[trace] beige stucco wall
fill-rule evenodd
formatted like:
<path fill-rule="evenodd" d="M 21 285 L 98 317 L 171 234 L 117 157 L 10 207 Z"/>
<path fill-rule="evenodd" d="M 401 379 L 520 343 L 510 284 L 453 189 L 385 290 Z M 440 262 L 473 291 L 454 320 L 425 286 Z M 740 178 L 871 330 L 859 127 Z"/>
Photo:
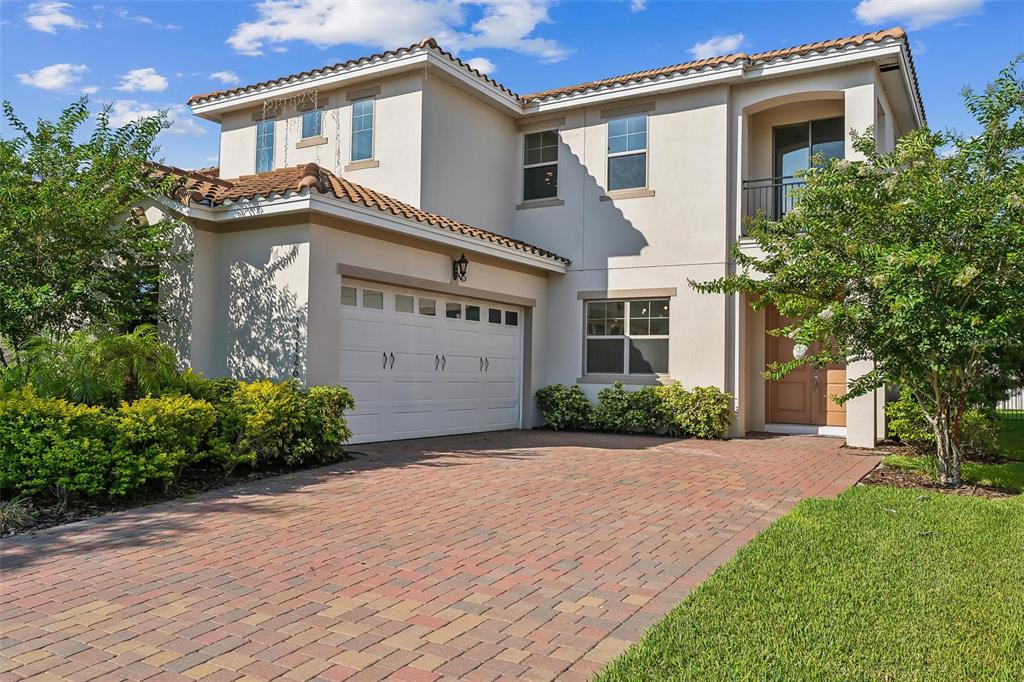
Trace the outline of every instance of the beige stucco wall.
<path fill-rule="evenodd" d="M 435 76 L 428 74 L 424 78 L 422 137 L 422 208 L 480 227 L 504 234 L 510 234 L 513 220 L 516 167 L 512 162 L 517 156 L 517 133 L 514 119 L 459 88 Z"/>
<path fill-rule="evenodd" d="M 421 140 L 423 75 L 417 72 L 354 86 L 343 90 L 331 90 L 317 93 L 317 104 L 324 110 L 321 128 L 325 143 L 312 146 L 301 146 L 301 113 L 293 104 L 279 108 L 275 120 L 275 141 L 274 162 L 276 168 L 314 162 L 359 183 L 416 206 L 421 204 Z M 253 173 L 255 169 L 256 127 L 255 115 L 262 115 L 263 107 L 224 114 L 220 144 L 221 177 L 229 178 Z M 351 160 L 351 140 L 352 104 L 347 97 L 379 85 L 380 91 L 374 98 L 374 157 L 378 166 L 344 170 Z"/>

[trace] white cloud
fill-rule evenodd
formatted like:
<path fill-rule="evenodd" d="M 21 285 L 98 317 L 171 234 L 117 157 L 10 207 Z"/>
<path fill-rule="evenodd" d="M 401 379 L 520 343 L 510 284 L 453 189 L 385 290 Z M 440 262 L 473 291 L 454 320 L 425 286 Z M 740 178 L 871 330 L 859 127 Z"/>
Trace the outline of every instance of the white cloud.
<path fill-rule="evenodd" d="M 111 103 L 110 122 L 112 126 L 119 127 L 144 117 L 156 116 L 161 111 L 166 111 L 171 125 L 163 132 L 171 134 L 192 135 L 196 136 L 205 134 L 206 130 L 197 124 L 188 108 L 180 104 L 174 104 L 162 107 L 139 102 L 135 100 L 116 100 Z"/>
<path fill-rule="evenodd" d="M 741 33 L 726 35 L 718 35 L 696 44 L 688 50 L 695 59 L 703 59 L 716 56 L 721 56 L 735 52 L 746 42 L 745 34 Z"/>
<path fill-rule="evenodd" d="M 23 84 L 47 90 L 61 90 L 77 82 L 88 69 L 84 64 L 76 64 L 61 63 L 44 67 L 29 73 L 17 74 L 18 79 Z"/>
<path fill-rule="evenodd" d="M 89 85 L 87 86 L 83 86 L 80 91 L 84 94 L 88 95 L 95 94 L 99 89 L 99 87 L 95 85 Z"/>
<path fill-rule="evenodd" d="M 647 0 L 630 0 L 630 10 L 633 12 L 637 12 L 645 10 L 647 6 Z"/>
<path fill-rule="evenodd" d="M 140 90 L 157 92 L 166 89 L 168 85 L 167 79 L 163 76 L 157 73 L 155 69 L 151 68 L 140 68 L 132 70 L 121 76 L 121 82 L 116 89 L 124 91 L 135 91 Z"/>
<path fill-rule="evenodd" d="M 114 10 L 114 15 L 126 21 L 131 21 L 163 29 L 175 30 L 181 27 L 174 24 L 160 24 L 156 22 L 150 17 L 142 15 L 131 15 L 125 8 L 118 8 Z"/>
<path fill-rule="evenodd" d="M 466 60 L 467 64 L 481 73 L 487 75 L 496 71 L 496 65 L 488 59 L 483 57 L 478 57 Z"/>
<path fill-rule="evenodd" d="M 222 83 L 231 85 L 239 83 L 240 79 L 238 75 L 232 71 L 228 70 L 224 70 L 211 73 L 209 77 L 214 80 L 220 81 Z"/>
<path fill-rule="evenodd" d="M 323 48 L 341 44 L 353 44 L 388 49 L 417 42 L 426 35 L 433 35 L 446 49 L 502 48 L 538 57 L 545 61 L 557 61 L 566 57 L 569 50 L 554 40 L 532 35 L 539 24 L 549 22 L 548 9 L 553 0 L 395 0 L 385 3 L 369 3 L 358 0 L 262 0 L 256 7 L 258 17 L 254 20 L 239 24 L 227 42 L 238 52 L 249 55 L 260 55 L 265 48 L 282 50 L 281 42 L 304 41 Z M 482 12 L 480 19 L 467 28 L 466 8 L 473 8 Z"/>
<path fill-rule="evenodd" d="M 877 24 L 891 22 L 905 22 L 909 29 L 916 30 L 955 18 L 976 12 L 982 7 L 984 0 L 862 0 L 855 9 L 855 14 L 860 21 L 866 24 Z"/>
<path fill-rule="evenodd" d="M 32 28 L 38 31 L 55 34 L 58 28 L 66 28 L 76 30 L 86 28 L 86 24 L 64 11 L 70 9 L 71 5 L 65 2 L 38 2 L 29 5 L 24 18 L 27 24 Z"/>

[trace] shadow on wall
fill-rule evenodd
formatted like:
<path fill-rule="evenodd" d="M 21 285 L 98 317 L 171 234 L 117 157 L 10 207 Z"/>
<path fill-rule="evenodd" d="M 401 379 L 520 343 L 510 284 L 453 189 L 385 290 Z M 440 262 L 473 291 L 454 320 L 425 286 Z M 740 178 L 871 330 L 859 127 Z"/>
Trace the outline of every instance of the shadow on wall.
<path fill-rule="evenodd" d="M 300 303 L 295 292 L 279 284 L 283 274 L 294 264 L 300 253 L 298 245 L 272 247 L 266 263 L 235 262 L 231 263 L 228 281 L 228 306 L 226 367 L 229 375 L 239 380 L 252 380 L 262 378 L 281 380 L 293 377 L 304 379 L 306 370 L 306 343 L 308 308 L 305 302 Z"/>
<path fill-rule="evenodd" d="M 191 226 L 181 221 L 175 221 L 175 229 L 172 236 L 171 254 L 177 259 L 165 266 L 164 278 L 159 287 L 159 300 L 161 310 L 165 316 L 158 325 L 159 339 L 174 349 L 178 360 L 179 368 L 184 369 L 190 365 L 190 355 L 192 332 L 194 269 L 193 260 L 195 245 L 195 232 Z"/>

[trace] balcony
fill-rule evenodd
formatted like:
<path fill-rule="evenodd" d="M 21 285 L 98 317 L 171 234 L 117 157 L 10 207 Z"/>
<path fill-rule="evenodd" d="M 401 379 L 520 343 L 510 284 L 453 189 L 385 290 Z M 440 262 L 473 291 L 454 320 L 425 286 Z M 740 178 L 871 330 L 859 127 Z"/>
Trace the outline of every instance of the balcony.
<path fill-rule="evenodd" d="M 804 181 L 793 176 L 780 176 L 743 181 L 742 194 L 743 214 L 744 218 L 752 218 L 762 213 L 772 220 L 780 220 L 785 214 L 795 206 L 795 199 L 792 190 L 803 185 Z M 742 236 L 747 236 L 747 221 L 743 220 L 741 232 Z"/>

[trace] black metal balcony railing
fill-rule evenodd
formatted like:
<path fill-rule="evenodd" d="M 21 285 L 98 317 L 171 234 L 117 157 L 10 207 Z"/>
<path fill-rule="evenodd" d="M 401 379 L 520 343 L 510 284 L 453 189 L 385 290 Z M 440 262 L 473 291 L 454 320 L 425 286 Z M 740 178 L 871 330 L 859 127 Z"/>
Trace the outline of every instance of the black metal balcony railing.
<path fill-rule="evenodd" d="M 743 181 L 743 187 L 742 196 L 744 217 L 753 217 L 763 212 L 767 217 L 773 220 L 779 220 L 794 206 L 795 198 L 792 194 L 792 190 L 804 184 L 803 180 L 790 176 L 765 178 L 748 180 Z M 745 221 L 741 232 L 746 235 L 746 223 Z"/>

